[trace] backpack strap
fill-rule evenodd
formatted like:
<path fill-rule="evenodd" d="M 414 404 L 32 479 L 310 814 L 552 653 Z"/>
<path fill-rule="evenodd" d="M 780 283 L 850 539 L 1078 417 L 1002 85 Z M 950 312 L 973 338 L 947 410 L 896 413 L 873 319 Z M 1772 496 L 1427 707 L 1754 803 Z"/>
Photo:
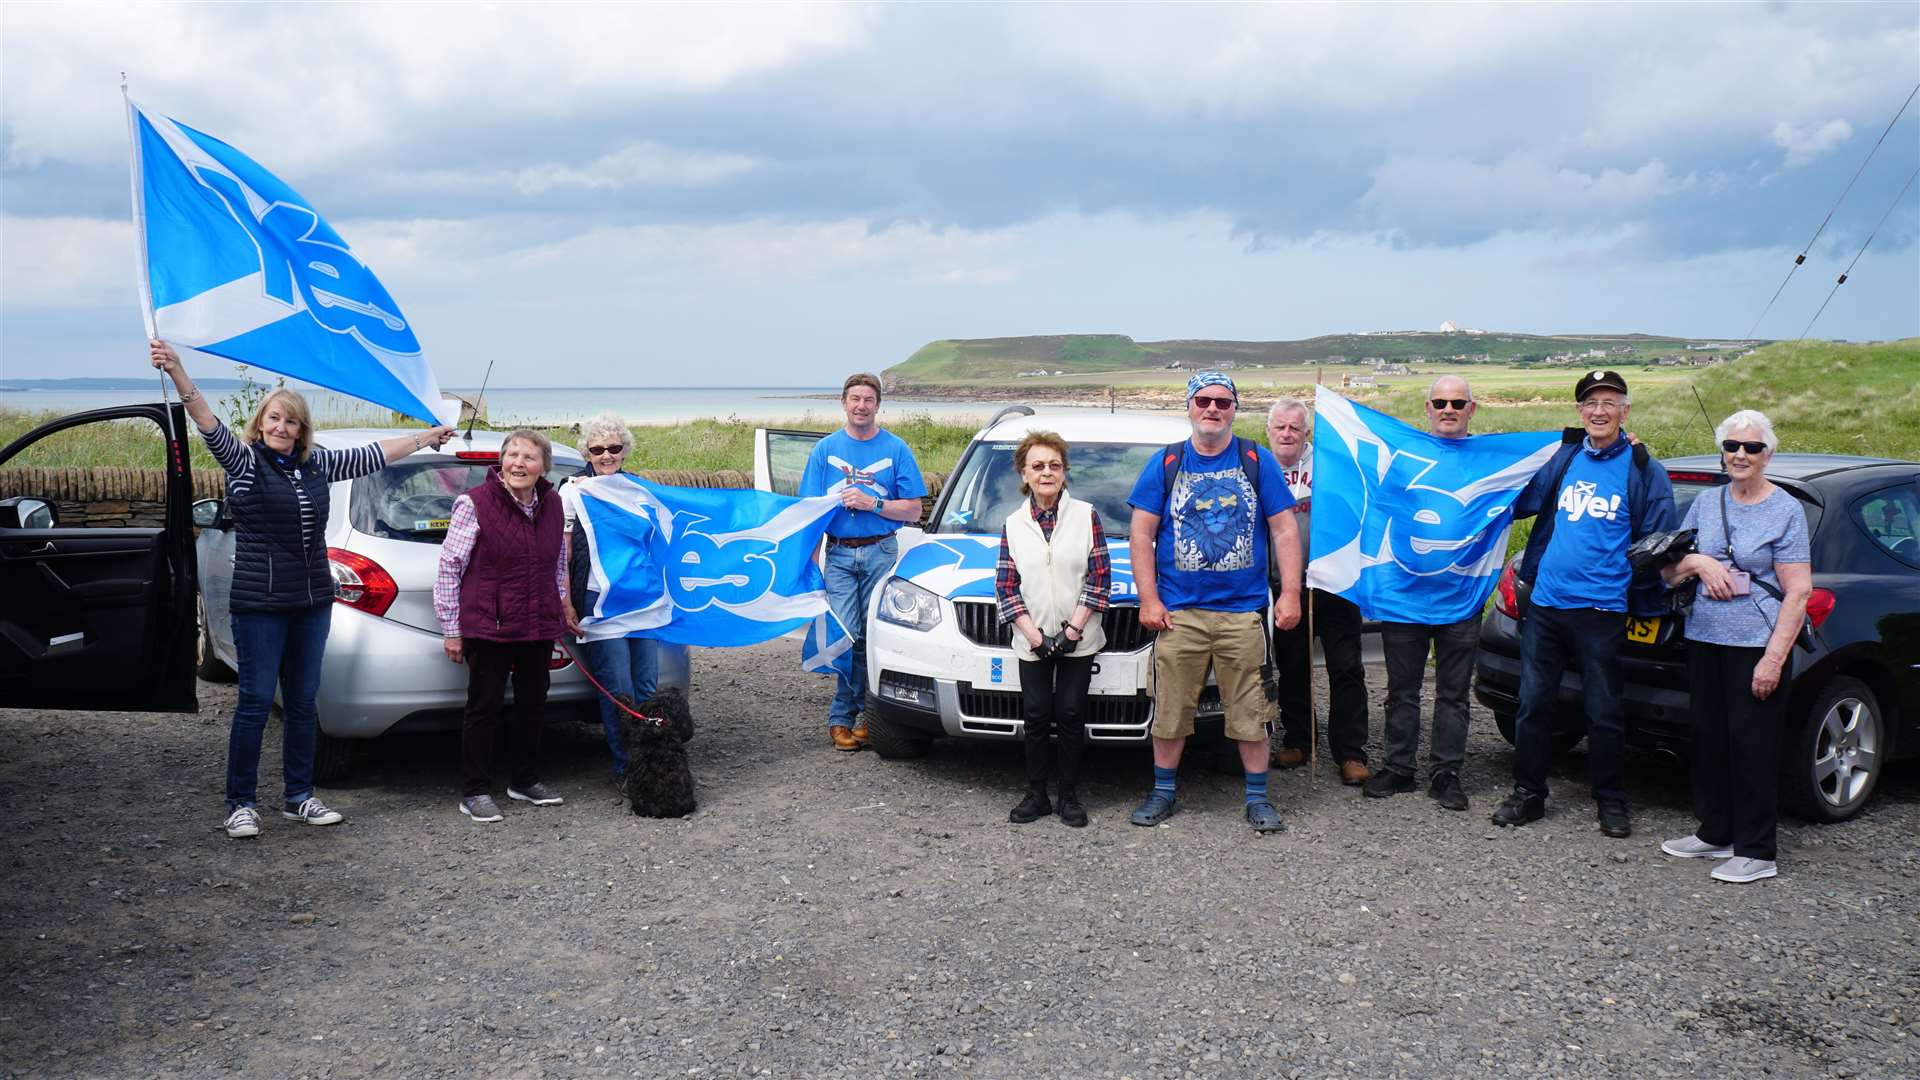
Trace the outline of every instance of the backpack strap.
<path fill-rule="evenodd" d="M 1163 482 L 1163 496 L 1160 513 L 1162 520 L 1166 517 L 1170 507 L 1172 492 L 1184 454 L 1185 440 L 1164 447 L 1161 456 L 1161 462 Z"/>

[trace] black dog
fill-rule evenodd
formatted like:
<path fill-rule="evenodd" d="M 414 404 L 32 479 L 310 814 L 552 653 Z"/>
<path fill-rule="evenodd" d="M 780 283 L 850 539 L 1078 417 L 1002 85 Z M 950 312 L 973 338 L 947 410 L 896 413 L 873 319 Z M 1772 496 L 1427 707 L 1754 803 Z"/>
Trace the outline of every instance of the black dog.
<path fill-rule="evenodd" d="M 635 707 L 624 695 L 618 699 L 623 706 L 639 715 L 625 714 L 623 726 L 628 759 L 625 777 L 625 792 L 634 815 L 658 818 L 683 817 L 696 809 L 695 785 L 690 769 L 685 745 L 693 736 L 694 726 L 684 695 L 677 689 L 665 689 Z"/>

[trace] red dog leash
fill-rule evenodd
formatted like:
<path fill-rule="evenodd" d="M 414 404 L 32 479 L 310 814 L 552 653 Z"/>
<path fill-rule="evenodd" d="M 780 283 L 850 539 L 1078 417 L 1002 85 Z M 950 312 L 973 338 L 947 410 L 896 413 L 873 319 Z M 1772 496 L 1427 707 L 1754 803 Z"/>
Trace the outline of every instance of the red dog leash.
<path fill-rule="evenodd" d="M 629 707 L 604 687 L 594 676 L 590 668 L 572 649 L 564 637 L 556 641 L 592 685 L 621 711 L 634 718 L 652 723 L 655 727 L 667 727 L 670 721 L 664 717 L 649 717 Z"/>

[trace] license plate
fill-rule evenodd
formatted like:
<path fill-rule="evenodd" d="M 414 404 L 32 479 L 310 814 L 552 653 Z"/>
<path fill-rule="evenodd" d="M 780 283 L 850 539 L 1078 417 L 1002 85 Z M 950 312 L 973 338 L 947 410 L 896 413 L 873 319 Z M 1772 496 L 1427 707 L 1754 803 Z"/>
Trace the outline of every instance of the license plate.
<path fill-rule="evenodd" d="M 1627 622 L 1626 637 L 1629 642 L 1640 644 L 1656 644 L 1658 637 L 1658 633 L 1661 621 L 1660 617 L 1642 618 L 1630 618 Z"/>

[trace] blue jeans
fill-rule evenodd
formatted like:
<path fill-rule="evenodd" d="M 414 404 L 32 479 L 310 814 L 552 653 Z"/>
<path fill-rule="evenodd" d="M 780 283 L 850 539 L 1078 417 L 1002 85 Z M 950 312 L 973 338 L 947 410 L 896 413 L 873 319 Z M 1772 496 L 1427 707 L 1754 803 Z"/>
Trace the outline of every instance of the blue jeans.
<path fill-rule="evenodd" d="M 1626 615 L 1594 609 L 1562 609 L 1533 604 L 1527 612 L 1521 633 L 1521 678 L 1516 719 L 1515 787 L 1545 798 L 1563 672 L 1572 665 L 1579 674 L 1588 729 L 1588 761 L 1590 786 L 1597 802 L 1626 801 L 1624 715 L 1620 700 L 1622 681 L 1620 657 L 1624 644 Z"/>
<path fill-rule="evenodd" d="M 238 700 L 229 737 L 226 803 L 230 812 L 240 806 L 256 806 L 259 764 L 265 727 L 278 683 L 282 700 L 284 800 L 290 809 L 311 796 L 317 729 L 316 697 L 333 604 L 329 602 L 308 608 L 265 612 L 233 612 L 231 622 L 237 658 Z"/>
<path fill-rule="evenodd" d="M 852 638 L 852 679 L 839 678 L 829 717 L 829 726 L 853 726 L 864 707 L 867 682 L 866 659 L 866 614 L 875 591 L 888 575 L 897 560 L 898 537 L 890 536 L 881 542 L 861 547 L 851 547 L 829 544 L 826 553 L 824 571 L 825 586 L 831 609 Z"/>
<path fill-rule="evenodd" d="M 627 637 L 587 642 L 584 655 L 593 676 L 608 693 L 627 695 L 636 705 L 652 696 L 656 688 L 658 664 L 657 642 L 650 638 Z M 624 776 L 627 760 L 621 725 L 625 715 L 617 704 L 604 693 L 596 691 L 602 722 L 616 775 Z"/>

